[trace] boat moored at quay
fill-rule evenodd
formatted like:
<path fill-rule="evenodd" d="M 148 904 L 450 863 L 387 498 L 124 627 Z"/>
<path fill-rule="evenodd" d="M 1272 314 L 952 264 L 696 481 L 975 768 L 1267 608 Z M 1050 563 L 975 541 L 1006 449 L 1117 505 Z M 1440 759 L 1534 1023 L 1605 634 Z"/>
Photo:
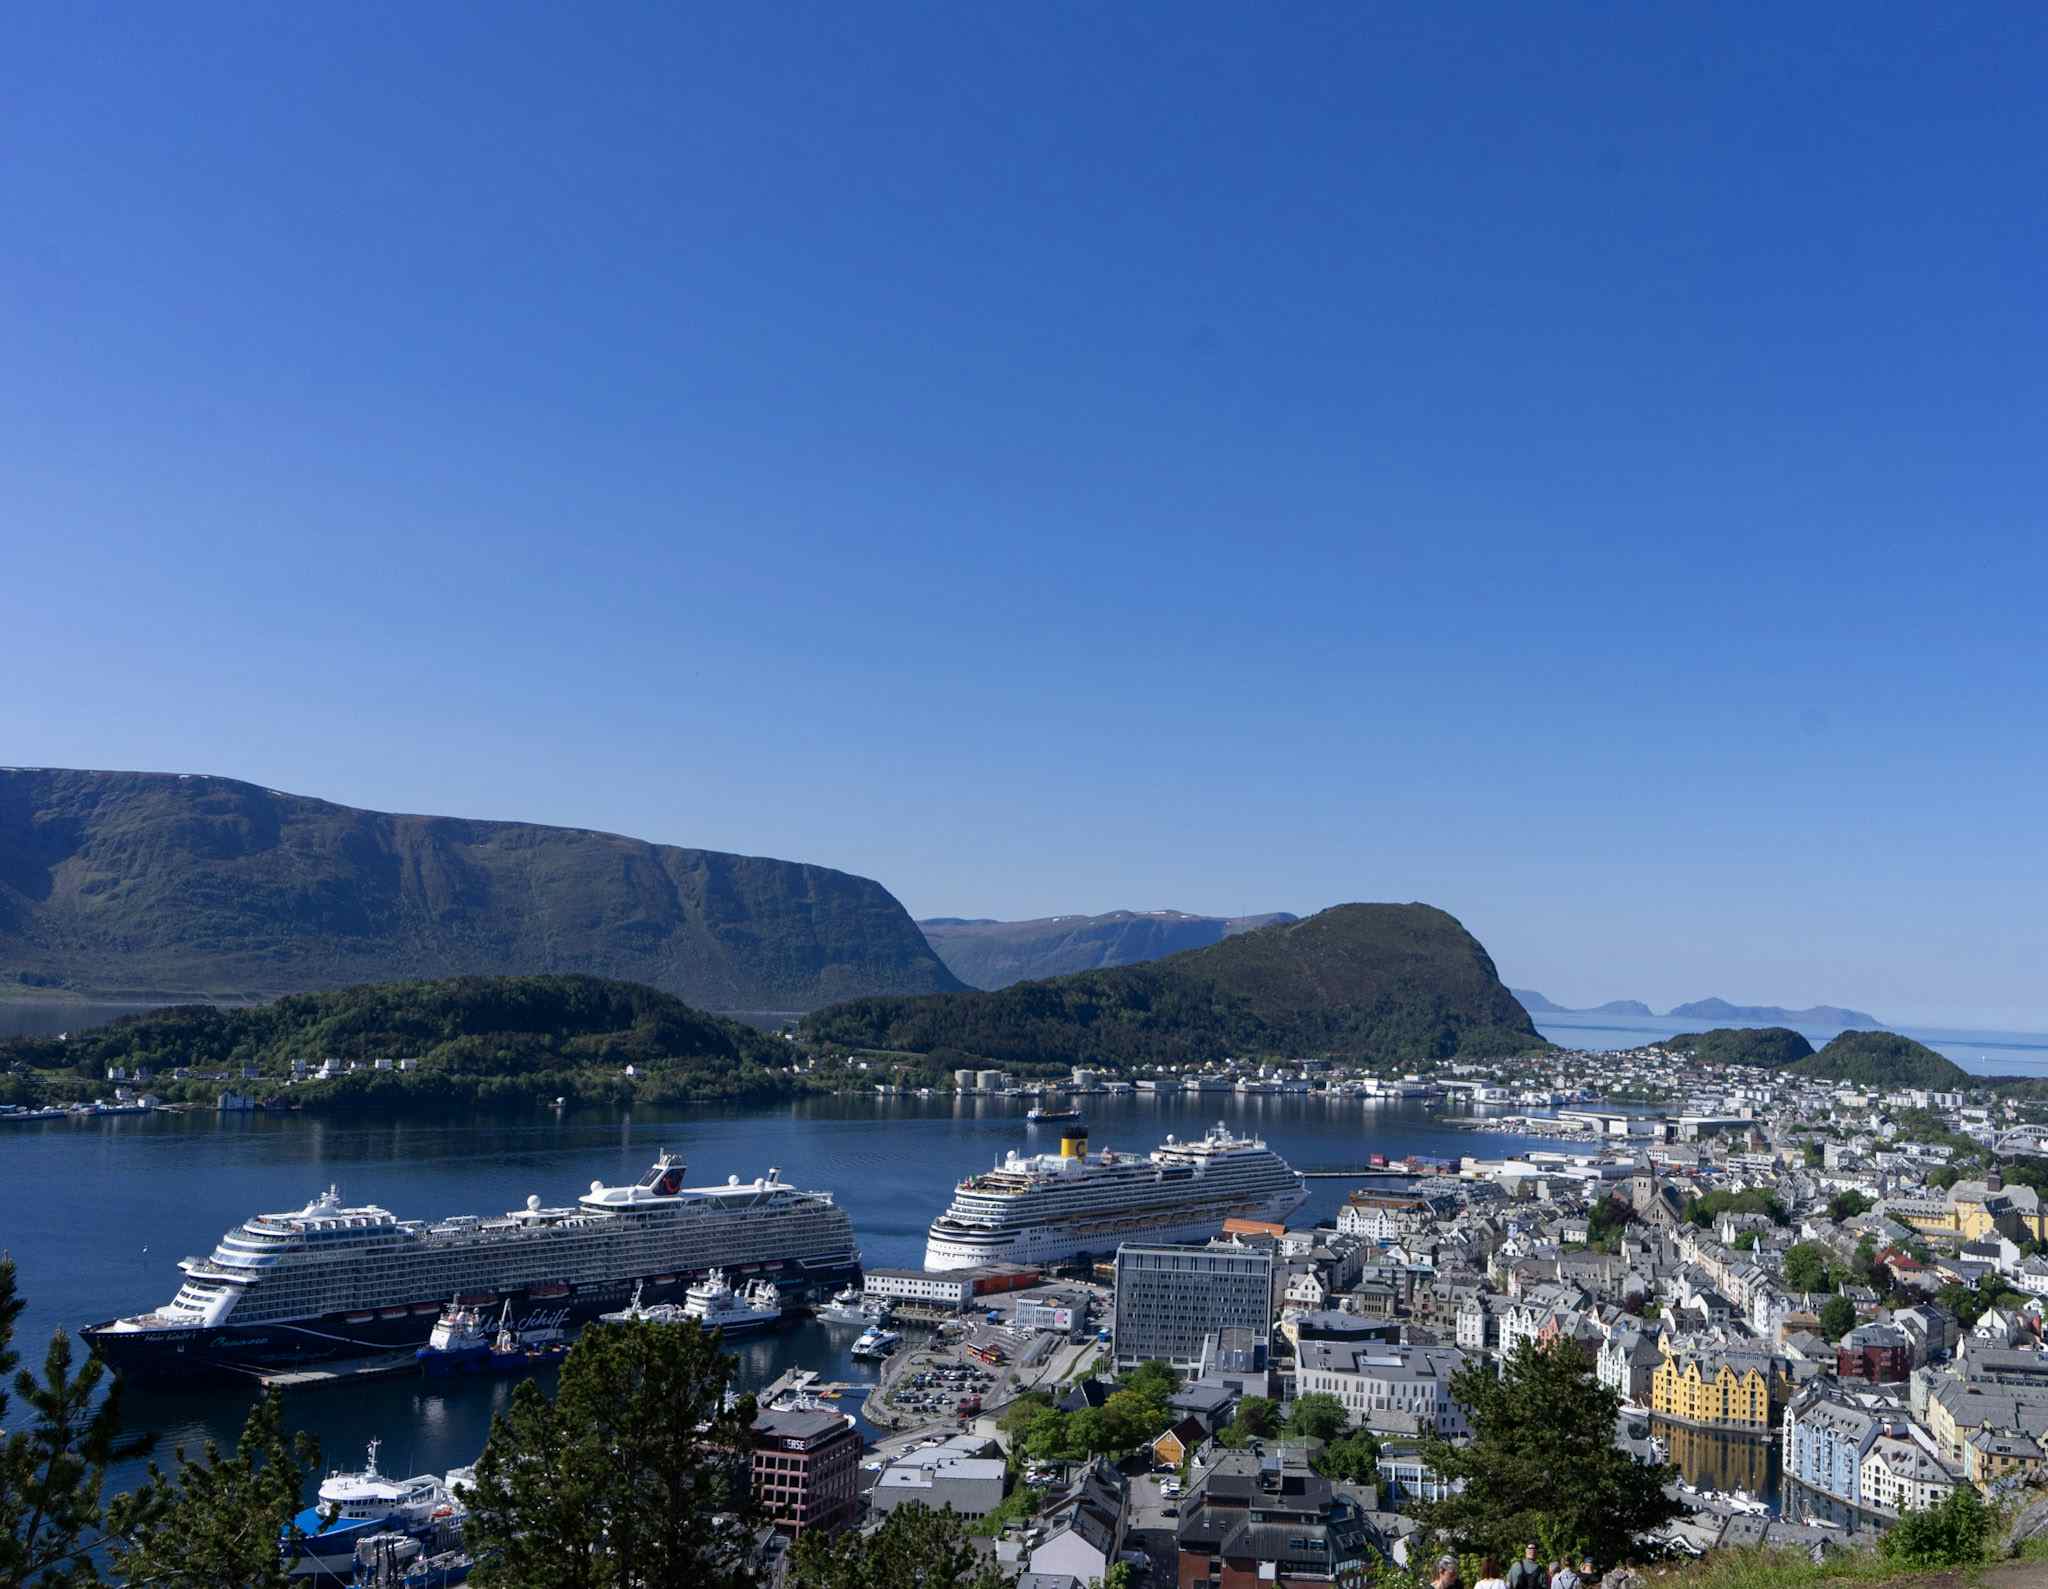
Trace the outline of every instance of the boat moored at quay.
<path fill-rule="evenodd" d="M 992 1169 L 961 1180 L 949 1207 L 929 1228 L 924 1268 L 939 1271 L 1003 1263 L 1057 1263 L 1087 1253 L 1108 1253 L 1125 1241 L 1195 1241 L 1214 1235 L 1231 1216 L 1281 1222 L 1307 1199 L 1305 1179 L 1259 1138 L 1235 1136 L 1221 1123 L 1198 1139 L 1183 1141 L 1171 1135 L 1151 1154 L 1089 1152 L 1085 1125 L 1064 1128 L 1059 1154 L 1010 1154 Z"/>
<path fill-rule="evenodd" d="M 682 1163 L 665 1153 L 636 1184 L 608 1187 L 597 1181 L 572 1206 L 544 1207 L 537 1196 L 504 1215 L 403 1221 L 377 1204 L 346 1205 L 333 1187 L 293 1212 L 256 1215 L 222 1237 L 211 1256 L 180 1261 L 185 1278 L 174 1298 L 152 1313 L 98 1323 L 83 1332 L 94 1351 L 120 1374 L 141 1378 L 252 1375 L 281 1366 L 426 1346 L 451 1296 L 521 1334 L 573 1327 L 619 1309 L 636 1293 L 682 1300 L 693 1282 L 717 1269 L 736 1282 L 771 1281 L 793 1306 L 828 1296 L 860 1275 L 851 1222 L 829 1192 L 802 1190 L 772 1171 L 753 1181 L 687 1188 Z"/>

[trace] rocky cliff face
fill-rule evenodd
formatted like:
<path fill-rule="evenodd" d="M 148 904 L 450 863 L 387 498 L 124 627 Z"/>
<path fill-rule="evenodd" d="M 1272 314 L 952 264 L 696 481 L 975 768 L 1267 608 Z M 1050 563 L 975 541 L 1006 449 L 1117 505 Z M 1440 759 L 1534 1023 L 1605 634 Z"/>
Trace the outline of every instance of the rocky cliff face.
<path fill-rule="evenodd" d="M 867 994 L 940 992 L 960 988 L 898 902 L 880 884 L 820 866 L 667 846 L 582 829 L 365 811 L 217 777 L 42 769 L 0 771 L 0 988 L 143 998 L 248 998 L 400 978 L 575 972 L 647 983 L 707 1009 L 800 1009 Z"/>

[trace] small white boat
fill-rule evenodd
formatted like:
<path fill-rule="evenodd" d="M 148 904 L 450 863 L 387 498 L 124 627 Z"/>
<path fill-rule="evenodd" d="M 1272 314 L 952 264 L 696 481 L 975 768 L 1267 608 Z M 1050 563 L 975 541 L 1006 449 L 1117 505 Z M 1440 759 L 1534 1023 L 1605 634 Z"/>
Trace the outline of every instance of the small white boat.
<path fill-rule="evenodd" d="M 816 1315 L 821 1322 L 861 1325 L 865 1327 L 878 1322 L 879 1313 L 865 1302 L 862 1292 L 850 1284 L 834 1295 L 829 1301 L 818 1308 Z"/>
<path fill-rule="evenodd" d="M 878 1360 L 888 1357 L 901 1344 L 901 1334 L 874 1324 L 849 1349 L 855 1358 Z"/>

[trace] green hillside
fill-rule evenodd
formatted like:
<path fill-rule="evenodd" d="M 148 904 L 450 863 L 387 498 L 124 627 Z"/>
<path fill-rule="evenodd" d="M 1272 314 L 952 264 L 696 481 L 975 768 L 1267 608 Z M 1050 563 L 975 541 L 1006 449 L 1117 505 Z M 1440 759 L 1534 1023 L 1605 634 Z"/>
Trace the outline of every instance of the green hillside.
<path fill-rule="evenodd" d="M 820 866 L 664 845 L 584 829 L 367 811 L 213 776 L 0 768 L 0 996 L 61 995 L 121 1002 L 241 1001 L 410 978 L 578 974 L 638 981 L 714 1010 L 802 1010 L 861 994 L 942 992 L 960 987 L 899 903 L 878 883 Z"/>
<path fill-rule="evenodd" d="M 1305 920 L 1265 927 L 1147 964 L 1079 973 L 1002 989 L 928 997 L 859 999 L 816 1012 L 805 1021 L 805 1036 L 827 1044 L 928 1054 L 954 1052 L 1008 1062 L 1055 1061 L 1125 1065 L 1243 1057 L 1332 1057 L 1410 1061 L 1464 1055 L 1503 1055 L 1548 1048 L 1499 978 L 1487 952 L 1451 915 L 1424 904 L 1353 904 L 1335 907 Z"/>
<path fill-rule="evenodd" d="M 1785 1067 L 1789 1073 L 1880 1087 L 1910 1087 L 1960 1089 L 1973 1085 L 1973 1077 L 1952 1061 L 1916 1041 L 1890 1032 L 1845 1030 L 1811 1056 Z"/>
<path fill-rule="evenodd" d="M 752 1028 L 704 1013 L 652 988 L 582 976 L 539 976 L 390 983 L 287 997 L 267 1006 L 237 1009 L 187 1005 L 134 1016 L 68 1038 L 19 1038 L 0 1044 L 0 1070 L 21 1067 L 16 1079 L 60 1097 L 82 1085 L 103 1093 L 109 1066 L 151 1069 L 151 1089 L 176 1099 L 175 1067 L 230 1072 L 228 1082 L 193 1082 L 193 1096 L 210 1098 L 219 1087 L 330 1109 L 520 1105 L 560 1095 L 605 1102 L 764 1096 L 790 1090 L 788 1043 Z M 315 1067 L 329 1057 L 360 1067 L 333 1080 L 283 1087 L 295 1058 Z M 374 1070 L 379 1058 L 415 1060 L 412 1072 Z M 242 1066 L 257 1067 L 258 1080 L 242 1080 Z"/>
<path fill-rule="evenodd" d="M 1702 1032 L 1678 1034 L 1657 1045 L 1672 1052 L 1689 1052 L 1704 1063 L 1777 1067 L 1803 1060 L 1815 1052 L 1808 1040 L 1798 1032 L 1785 1027 L 1718 1028 Z"/>

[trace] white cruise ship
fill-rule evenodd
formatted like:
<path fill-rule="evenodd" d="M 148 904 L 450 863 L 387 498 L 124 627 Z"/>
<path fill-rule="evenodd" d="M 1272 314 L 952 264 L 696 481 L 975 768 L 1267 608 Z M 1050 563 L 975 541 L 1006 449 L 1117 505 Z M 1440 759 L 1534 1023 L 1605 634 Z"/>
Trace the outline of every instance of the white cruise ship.
<path fill-rule="evenodd" d="M 693 1280 L 717 1268 L 739 1284 L 770 1279 L 792 1303 L 828 1295 L 860 1273 L 851 1224 L 828 1192 L 800 1190 L 771 1170 L 765 1178 L 686 1188 L 682 1163 L 664 1154 L 637 1184 L 608 1187 L 595 1180 L 573 1206 L 543 1207 L 537 1195 L 504 1216 L 401 1220 L 378 1205 L 347 1206 L 333 1188 L 294 1212 L 256 1215 L 223 1236 L 210 1257 L 186 1257 L 178 1265 L 187 1277 L 174 1298 L 154 1312 L 93 1325 L 84 1332 L 95 1352 L 124 1374 L 241 1373 L 296 1360 L 350 1356 L 424 1345 L 448 1298 L 495 1316 L 509 1301 L 508 1323 L 520 1331 L 585 1323 L 641 1294 L 682 1298 Z"/>
<path fill-rule="evenodd" d="M 1182 1142 L 1171 1136 L 1151 1154 L 1088 1153 L 1086 1135 L 1076 1128 L 1064 1135 L 1059 1154 L 1025 1156 L 1012 1152 L 991 1170 L 960 1181 L 950 1207 L 930 1226 L 924 1267 L 949 1271 L 988 1263 L 1054 1263 L 1084 1253 L 1110 1253 L 1123 1241 L 1193 1241 L 1213 1236 L 1228 1217 L 1283 1221 L 1307 1196 L 1304 1179 L 1260 1139 L 1233 1137 L 1221 1123 L 1198 1140 Z"/>

